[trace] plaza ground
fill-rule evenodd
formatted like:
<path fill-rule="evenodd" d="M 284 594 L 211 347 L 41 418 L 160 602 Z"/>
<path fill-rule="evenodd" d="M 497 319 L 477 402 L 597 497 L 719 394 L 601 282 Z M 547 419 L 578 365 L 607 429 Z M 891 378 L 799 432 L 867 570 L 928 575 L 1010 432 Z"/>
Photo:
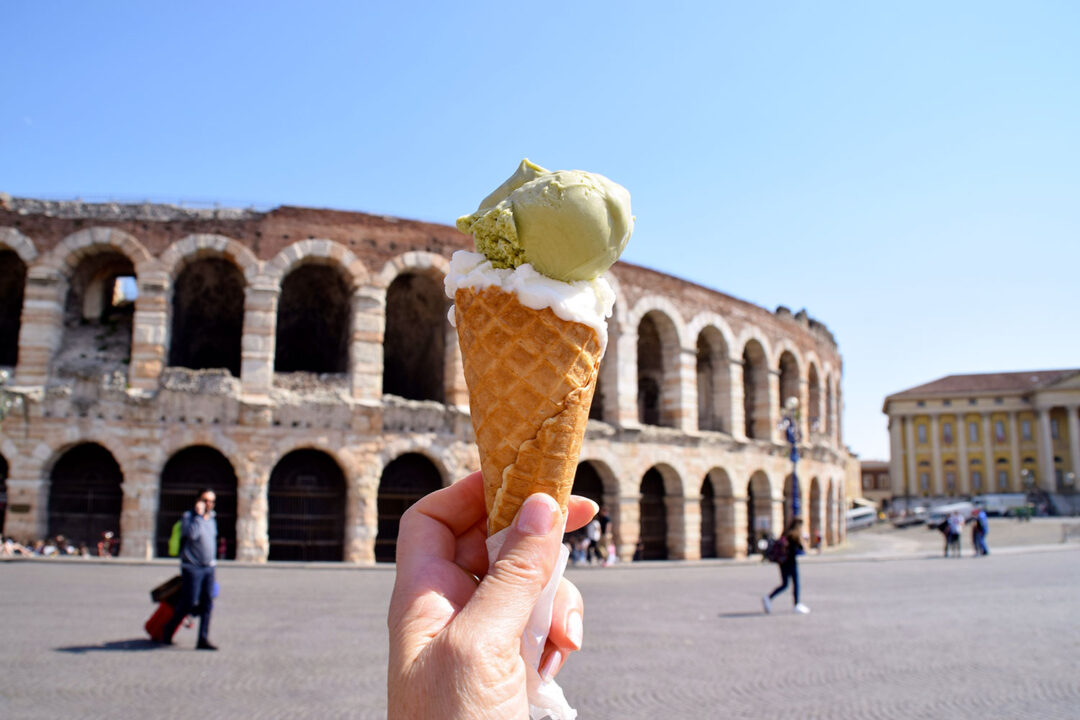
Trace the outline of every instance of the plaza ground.
<path fill-rule="evenodd" d="M 1080 584 L 1080 542 L 1061 543 L 1062 522 L 1042 520 L 1023 525 L 1001 520 L 992 524 L 990 557 L 953 559 L 940 559 L 940 536 L 920 528 L 853 533 L 847 549 L 807 558 L 802 566 L 804 600 L 813 610 L 807 617 L 790 613 L 790 594 L 777 598 L 772 615 L 763 615 L 759 596 L 777 584 L 776 567 L 757 562 L 643 563 L 625 567 L 568 569 L 587 601 L 585 650 L 570 659 L 559 679 L 582 720 L 682 718 L 1074 718 L 1080 703 L 1080 678 L 1074 670 L 1080 647 L 1076 599 Z M 0 563 L 0 612 L 4 650 L 0 660 L 0 718 L 385 718 L 386 612 L 393 576 L 392 567 L 288 566 L 249 567 L 225 564 L 219 571 L 221 590 L 210 636 L 223 648 L 217 653 L 194 652 L 195 631 L 181 628 L 174 647 L 162 648 L 145 640 L 141 625 L 152 609 L 147 590 L 174 573 L 172 564 L 152 563 L 29 560 Z"/>

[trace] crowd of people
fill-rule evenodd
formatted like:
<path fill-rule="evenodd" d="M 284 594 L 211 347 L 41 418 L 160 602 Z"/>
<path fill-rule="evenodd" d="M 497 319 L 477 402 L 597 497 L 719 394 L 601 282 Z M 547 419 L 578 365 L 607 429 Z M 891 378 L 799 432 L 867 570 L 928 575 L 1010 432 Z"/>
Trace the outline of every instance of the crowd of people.
<path fill-rule="evenodd" d="M 989 551 L 986 540 L 989 528 L 987 515 L 984 509 L 976 508 L 972 511 L 970 519 L 965 518 L 959 511 L 955 511 L 946 517 L 937 527 L 944 537 L 944 557 L 961 557 L 961 538 L 966 522 L 970 521 L 972 530 L 972 544 L 975 556 L 988 555 Z"/>
<path fill-rule="evenodd" d="M 5 536 L 0 547 L 0 557 L 58 557 L 67 556 L 90 557 L 105 557 L 117 555 L 119 548 L 119 538 L 112 532 L 103 532 L 94 549 L 85 542 L 74 542 L 61 534 L 45 539 L 39 539 L 31 543 L 22 543 L 11 537 Z"/>
<path fill-rule="evenodd" d="M 605 507 L 601 507 L 599 513 L 584 527 L 564 535 L 564 543 L 570 551 L 570 560 L 575 566 L 594 565 L 609 567 L 617 562 L 616 548 L 609 515 Z"/>

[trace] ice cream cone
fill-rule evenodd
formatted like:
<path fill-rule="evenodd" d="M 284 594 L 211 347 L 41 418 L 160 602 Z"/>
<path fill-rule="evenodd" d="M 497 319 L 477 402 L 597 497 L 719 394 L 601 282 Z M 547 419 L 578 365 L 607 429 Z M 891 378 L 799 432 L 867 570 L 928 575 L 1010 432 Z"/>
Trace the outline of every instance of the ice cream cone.
<path fill-rule="evenodd" d="M 459 288 L 454 295 L 456 324 L 470 398 L 471 417 L 479 450 L 488 510 L 488 535 L 492 535 L 511 524 L 525 498 L 536 492 L 546 492 L 555 498 L 565 512 L 573 483 L 604 346 L 593 327 L 559 318 L 550 308 L 535 310 L 520 304 L 515 294 L 494 286 L 481 289 Z"/>

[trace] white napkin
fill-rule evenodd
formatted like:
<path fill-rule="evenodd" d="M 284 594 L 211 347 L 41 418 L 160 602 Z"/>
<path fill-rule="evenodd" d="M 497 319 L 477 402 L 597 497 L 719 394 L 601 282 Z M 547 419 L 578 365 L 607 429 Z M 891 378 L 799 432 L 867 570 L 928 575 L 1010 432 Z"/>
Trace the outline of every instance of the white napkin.
<path fill-rule="evenodd" d="M 539 675 L 538 668 L 551 623 L 555 594 L 566 567 L 570 551 L 561 543 L 559 559 L 533 610 L 521 639 L 521 654 L 526 664 L 527 686 L 530 720 L 574 720 L 577 716 L 576 711 L 570 707 L 559 685 L 555 681 L 545 682 Z M 489 556 L 489 564 L 495 564 L 509 529 L 507 528 L 488 538 L 486 542 Z"/>

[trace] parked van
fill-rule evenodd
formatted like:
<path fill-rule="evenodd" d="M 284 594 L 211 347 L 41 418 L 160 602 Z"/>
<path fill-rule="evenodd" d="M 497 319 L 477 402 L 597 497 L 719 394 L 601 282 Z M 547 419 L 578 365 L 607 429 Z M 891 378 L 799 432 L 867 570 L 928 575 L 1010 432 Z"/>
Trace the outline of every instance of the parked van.
<path fill-rule="evenodd" d="M 983 510 L 989 515 L 998 515 L 1002 516 L 1012 514 L 1019 508 L 1026 507 L 1027 503 L 1026 495 L 1022 493 L 994 493 L 976 496 L 972 500 L 974 506 Z"/>
<path fill-rule="evenodd" d="M 958 511 L 965 522 L 969 519 L 975 506 L 970 502 L 962 502 L 952 503 L 931 508 L 927 515 L 926 523 L 928 527 L 934 528 L 941 524 L 951 514 Z"/>
<path fill-rule="evenodd" d="M 877 519 L 877 510 L 872 507 L 858 507 L 846 511 L 845 515 L 847 531 L 874 526 Z"/>

